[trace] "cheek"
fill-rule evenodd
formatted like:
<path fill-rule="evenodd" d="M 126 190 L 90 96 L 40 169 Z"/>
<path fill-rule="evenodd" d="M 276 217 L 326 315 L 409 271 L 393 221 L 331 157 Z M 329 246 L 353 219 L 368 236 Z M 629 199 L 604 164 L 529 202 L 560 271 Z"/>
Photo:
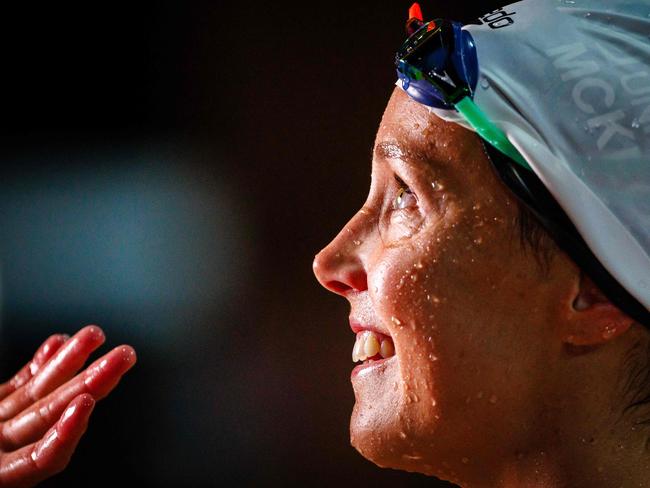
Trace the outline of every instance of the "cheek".
<path fill-rule="evenodd" d="M 416 243 L 400 249 L 392 249 L 385 255 L 381 265 L 369 279 L 372 283 L 373 301 L 376 305 L 377 314 L 391 333 L 399 360 L 404 401 L 415 403 L 433 395 L 436 363 L 439 358 L 436 351 L 440 314 L 445 300 L 439 276 L 446 273 L 435 245 L 427 241 L 421 244 Z"/>
<path fill-rule="evenodd" d="M 387 251 L 382 258 L 381 263 L 369 277 L 369 288 L 378 313 L 393 335 L 409 330 L 413 331 L 419 329 L 422 324 L 426 322 L 432 311 L 439 301 L 436 283 L 434 278 L 438 261 L 431 245 L 412 245 L 399 248 L 394 248 Z"/>
<path fill-rule="evenodd" d="M 426 335 L 427 343 L 433 340 L 430 335 L 436 329 L 438 315 L 444 311 L 445 304 L 451 301 L 456 294 L 455 288 L 460 277 L 458 273 L 466 252 L 467 243 L 473 240 L 465 238 L 453 226 L 446 228 L 433 228 L 400 246 L 386 249 L 378 261 L 378 265 L 369 276 L 369 290 L 379 313 L 393 334 L 408 336 L 415 340 Z"/>
<path fill-rule="evenodd" d="M 504 232 L 495 230 L 501 223 L 482 212 L 474 212 L 461 222 L 428 233 L 400 248 L 387 250 L 375 271 L 369 278 L 370 289 L 379 316 L 391 332 L 400 364 L 406 399 L 427 399 L 435 406 L 438 395 L 449 396 L 445 383 L 454 383 L 459 387 L 454 390 L 460 395 L 466 395 L 465 389 L 474 389 L 474 384 L 462 385 L 452 378 L 461 370 L 469 375 L 461 381 L 475 378 L 485 350 L 480 343 L 483 336 L 477 326 L 490 310 L 491 290 L 499 279 L 496 268 L 494 236 Z"/>

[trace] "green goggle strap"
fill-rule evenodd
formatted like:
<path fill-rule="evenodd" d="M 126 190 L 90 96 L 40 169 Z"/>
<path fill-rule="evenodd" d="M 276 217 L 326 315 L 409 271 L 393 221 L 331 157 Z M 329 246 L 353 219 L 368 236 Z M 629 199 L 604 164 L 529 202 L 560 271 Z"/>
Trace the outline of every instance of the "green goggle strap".
<path fill-rule="evenodd" d="M 466 96 L 454 105 L 459 112 L 481 137 L 504 154 L 525 168 L 532 171 L 529 165 L 517 150 L 510 142 L 502 131 L 491 122 L 469 96 Z"/>

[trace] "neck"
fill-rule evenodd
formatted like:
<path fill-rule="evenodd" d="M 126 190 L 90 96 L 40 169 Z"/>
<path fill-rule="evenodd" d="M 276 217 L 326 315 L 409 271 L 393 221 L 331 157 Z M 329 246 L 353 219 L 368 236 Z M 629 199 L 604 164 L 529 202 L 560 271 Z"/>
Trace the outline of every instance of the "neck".
<path fill-rule="evenodd" d="M 608 488 L 631 487 L 650 487 L 650 455 L 646 449 L 647 429 L 629 426 L 629 437 L 608 436 L 603 433 L 587 430 L 575 439 L 571 436 L 557 436 L 557 445 L 546 450 L 537 450 L 517 453 L 515 458 L 505 463 L 496 483 L 492 485 L 502 488 L 528 487 L 533 488 Z"/>
<path fill-rule="evenodd" d="M 554 396 L 545 395 L 535 418 L 532 433 L 520 446 L 512 449 L 510 454 L 501 459 L 492 476 L 487 476 L 479 482 L 463 484 L 465 488 L 483 487 L 518 488 L 523 486 L 533 488 L 595 488 L 650 487 L 650 357 L 646 331 L 638 333 L 630 331 L 617 342 L 587 351 L 568 351 L 555 372 L 549 372 L 549 387 L 541 390 L 562 392 Z"/>
<path fill-rule="evenodd" d="M 650 378 L 647 334 L 643 331 L 639 334 L 633 332 L 622 337 L 616 342 L 579 354 L 575 351 L 568 353 L 557 370 L 550 376 L 555 384 L 551 389 L 563 393 L 554 397 L 547 395 L 538 417 L 533 441 L 529 440 L 525 449 L 516 449 L 501 465 L 497 475 L 489 483 L 489 487 L 512 488 L 518 487 L 543 488 L 593 488 L 650 487 Z M 644 400 L 647 403 L 628 408 L 630 404 Z"/>

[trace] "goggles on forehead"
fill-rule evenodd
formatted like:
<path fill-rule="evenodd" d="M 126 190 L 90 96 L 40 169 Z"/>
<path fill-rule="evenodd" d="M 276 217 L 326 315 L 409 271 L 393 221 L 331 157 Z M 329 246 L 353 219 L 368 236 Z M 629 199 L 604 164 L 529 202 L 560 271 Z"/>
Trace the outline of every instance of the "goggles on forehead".
<path fill-rule="evenodd" d="M 415 3 L 410 9 L 407 31 L 410 35 L 396 54 L 395 63 L 403 90 L 416 101 L 430 107 L 450 109 L 455 108 L 484 140 L 526 169 L 530 169 L 529 165 L 500 129 L 494 125 L 472 100 L 472 95 L 477 83 L 478 65 L 475 46 L 470 33 L 461 29 L 462 25 L 457 22 L 438 19 L 424 23 L 419 7 Z"/>

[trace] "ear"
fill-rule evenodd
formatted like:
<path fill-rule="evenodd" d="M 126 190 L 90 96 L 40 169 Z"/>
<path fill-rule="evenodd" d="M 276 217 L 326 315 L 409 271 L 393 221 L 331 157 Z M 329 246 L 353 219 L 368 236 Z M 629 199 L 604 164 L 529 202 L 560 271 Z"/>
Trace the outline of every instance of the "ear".
<path fill-rule="evenodd" d="M 614 305 L 607 298 L 585 273 L 580 270 L 580 280 L 577 292 L 575 293 L 573 303 L 568 315 L 567 327 L 565 331 L 564 342 L 578 346 L 590 346 L 607 343 L 627 331 L 634 321 Z"/>

